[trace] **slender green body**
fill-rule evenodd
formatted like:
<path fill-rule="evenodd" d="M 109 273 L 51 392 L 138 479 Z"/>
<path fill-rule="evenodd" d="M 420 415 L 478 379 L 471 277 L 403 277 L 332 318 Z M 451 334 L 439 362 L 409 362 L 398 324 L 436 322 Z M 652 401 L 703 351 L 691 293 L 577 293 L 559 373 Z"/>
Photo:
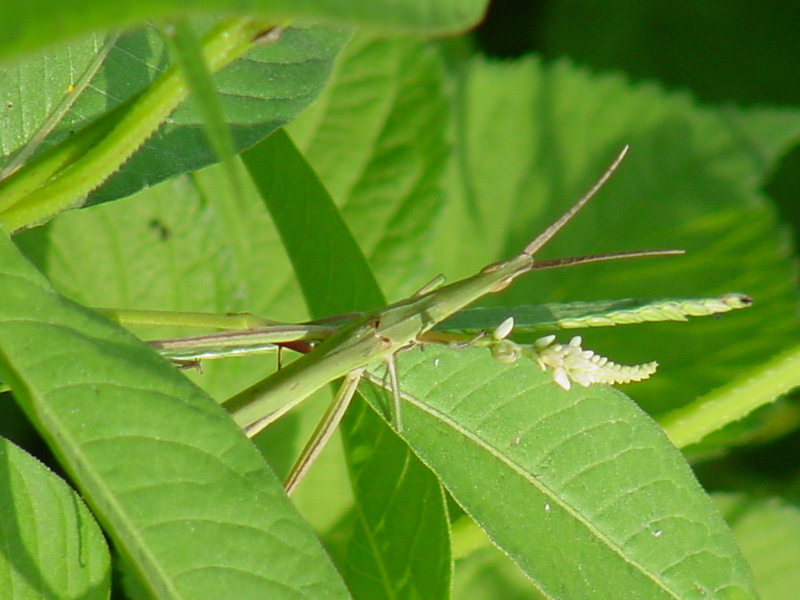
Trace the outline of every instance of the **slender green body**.
<path fill-rule="evenodd" d="M 153 346 L 166 355 L 178 356 L 182 360 L 198 356 L 173 352 L 202 352 L 212 343 L 211 355 L 230 349 L 235 352 L 248 345 L 264 351 L 273 343 L 285 343 L 288 335 L 301 335 L 294 340 L 325 340 L 310 352 L 268 378 L 227 400 L 223 404 L 246 434 L 253 436 L 329 382 L 351 374 L 349 381 L 353 391 L 364 368 L 374 362 L 382 360 L 388 365 L 393 385 L 395 425 L 400 430 L 399 405 L 400 401 L 393 358 L 398 351 L 425 340 L 423 336 L 440 323 L 487 294 L 501 291 L 519 276 L 535 268 L 548 268 L 624 258 L 677 254 L 683 251 L 669 250 L 640 251 L 537 261 L 535 266 L 533 257 L 595 194 L 617 167 L 626 153 L 626 147 L 588 192 L 554 223 L 527 245 L 520 254 L 505 262 L 489 265 L 475 275 L 439 288 L 431 284 L 413 296 L 381 309 L 358 315 L 340 315 L 331 320 L 321 321 L 298 326 L 287 324 L 269 324 L 261 331 L 231 332 L 189 339 L 155 342 Z M 344 405 L 353 393 L 342 395 Z"/>
<path fill-rule="evenodd" d="M 381 310 L 369 313 L 324 342 L 311 353 L 302 357 L 267 379 L 254 385 L 226 401 L 224 406 L 249 436 L 254 435 L 329 382 L 395 353 L 415 342 L 419 336 L 432 328 L 439 322 L 489 293 L 501 291 L 517 277 L 531 270 L 534 262 L 531 255 L 524 252 L 506 262 L 490 265 L 477 274 L 425 294 L 400 301 Z"/>

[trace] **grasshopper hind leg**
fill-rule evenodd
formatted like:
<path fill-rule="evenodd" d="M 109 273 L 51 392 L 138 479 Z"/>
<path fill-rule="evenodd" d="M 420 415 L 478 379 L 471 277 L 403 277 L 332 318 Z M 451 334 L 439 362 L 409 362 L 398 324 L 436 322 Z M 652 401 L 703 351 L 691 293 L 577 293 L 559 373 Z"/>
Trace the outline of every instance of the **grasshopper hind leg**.
<path fill-rule="evenodd" d="M 363 367 L 350 372 L 345 378 L 334 399 L 312 435 L 301 452 L 284 484 L 285 490 L 290 496 L 329 441 L 342 419 L 355 393 L 364 372 Z"/>

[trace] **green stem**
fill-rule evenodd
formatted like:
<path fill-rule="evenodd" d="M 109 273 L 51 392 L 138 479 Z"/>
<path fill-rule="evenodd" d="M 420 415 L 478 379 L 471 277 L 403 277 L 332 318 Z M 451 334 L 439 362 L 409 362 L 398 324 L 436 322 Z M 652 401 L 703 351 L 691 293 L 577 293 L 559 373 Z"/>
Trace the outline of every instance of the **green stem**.
<path fill-rule="evenodd" d="M 667 414 L 658 420 L 675 447 L 682 448 L 700 441 L 707 435 L 731 423 L 743 418 L 759 407 L 771 403 L 779 396 L 800 385 L 800 346 L 782 354 L 724 386 L 684 407 Z"/>

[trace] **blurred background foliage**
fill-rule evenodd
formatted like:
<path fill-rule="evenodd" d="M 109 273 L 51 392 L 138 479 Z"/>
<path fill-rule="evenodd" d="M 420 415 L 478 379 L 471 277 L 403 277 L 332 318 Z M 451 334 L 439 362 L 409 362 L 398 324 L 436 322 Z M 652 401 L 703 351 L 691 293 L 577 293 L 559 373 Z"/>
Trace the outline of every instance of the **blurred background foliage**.
<path fill-rule="evenodd" d="M 798 33 L 800 25 L 800 4 L 771 0 L 755 3 L 744 0 L 645 2 L 623 0 L 611 4 L 597 0 L 492 0 L 485 20 L 472 34 L 475 49 L 492 57 L 511 59 L 535 52 L 547 61 L 566 57 L 596 72 L 624 72 L 633 82 L 658 81 L 667 89 L 691 92 L 702 105 L 713 106 L 796 108 L 800 103 L 800 81 Z M 782 493 L 796 502 L 800 499 L 800 431 L 795 430 L 742 448 L 697 466 L 698 475 L 709 490 L 750 488 L 755 493 Z M 784 156 L 762 190 L 775 201 L 784 223 L 791 228 L 795 249 L 800 239 L 800 144 Z M 784 402 L 797 407 L 800 394 L 796 392 Z"/>
<path fill-rule="evenodd" d="M 743 0 L 711 0 L 699 3 L 688 0 L 652 3 L 623 0 L 612 5 L 596 0 L 493 0 L 486 19 L 473 35 L 481 49 L 490 56 L 511 58 L 535 51 L 547 59 L 569 56 L 578 63 L 599 71 L 622 70 L 634 81 L 657 80 L 669 88 L 690 90 L 702 103 L 739 106 L 792 105 L 800 104 L 800 70 L 798 66 L 798 28 L 800 24 L 800 4 L 773 1 L 754 3 Z M 785 157 L 764 190 L 777 202 L 785 221 L 793 227 L 796 240 L 800 231 L 800 151 L 800 146 Z"/>

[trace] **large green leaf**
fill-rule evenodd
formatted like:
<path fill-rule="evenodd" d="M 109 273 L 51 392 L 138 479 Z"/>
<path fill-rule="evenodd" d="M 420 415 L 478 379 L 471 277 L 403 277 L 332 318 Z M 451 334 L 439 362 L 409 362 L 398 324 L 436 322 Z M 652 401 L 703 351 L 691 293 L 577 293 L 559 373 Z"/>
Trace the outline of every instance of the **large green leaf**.
<path fill-rule="evenodd" d="M 208 397 L 137 340 L 105 320 L 58 295 L 5 236 L 0 241 L 0 357 L 0 374 L 76 483 L 107 530 L 150 590 L 159 598 L 253 598 L 280 593 L 283 597 L 346 598 L 348 594 L 311 530 L 287 500 L 276 477 L 225 413 Z"/>
<path fill-rule="evenodd" d="M 80 598 L 84 600 L 101 600 L 109 597 L 110 583 L 110 569 L 109 552 L 101 531 L 93 517 L 75 491 L 56 475 L 35 459 L 7 440 L 0 439 L 0 553 L 0 587 L 6 600 L 38 600 L 42 598 Z"/>
<path fill-rule="evenodd" d="M 405 439 L 442 480 L 446 487 L 496 544 L 518 563 L 546 597 L 636 599 L 715 598 L 733 599 L 756 598 L 748 568 L 728 528 L 680 455 L 653 421 L 620 392 L 603 386 L 565 392 L 527 359 L 507 367 L 493 361 L 484 349 L 470 349 L 457 352 L 444 348 L 429 348 L 400 355 Z M 370 395 L 378 411 L 388 403 L 385 392 Z"/>
<path fill-rule="evenodd" d="M 431 45 L 413 39 L 385 40 L 358 33 L 343 52 L 327 87 L 317 102 L 288 128 L 291 134 L 329 190 L 390 298 L 395 299 L 412 293 L 427 282 L 425 268 L 429 262 L 427 251 L 433 229 L 444 200 L 441 181 L 449 151 L 447 140 L 447 108 L 442 61 Z"/>
<path fill-rule="evenodd" d="M 406 0 L 396 1 L 355 0 L 344 4 L 335 0 L 307 0 L 299 3 L 288 0 L 205 0 L 188 3 L 178 0 L 121 1 L 111 4 L 97 0 L 91 0 L 75 4 L 66 4 L 51 0 L 33 0 L 29 2 L 8 2 L 0 5 L 0 56 L 37 49 L 45 45 L 94 30 L 125 26 L 145 20 L 162 20 L 170 17 L 183 16 L 188 12 L 211 14 L 230 13 L 254 13 L 273 18 L 278 22 L 295 19 L 319 21 L 348 26 L 363 25 L 382 29 L 424 33 L 444 33 L 467 29 L 479 20 L 486 5 L 486 0 Z"/>
<path fill-rule="evenodd" d="M 243 155 L 243 160 L 269 211 L 282 239 L 314 318 L 319 319 L 342 313 L 379 308 L 385 301 L 359 247 L 355 243 L 341 216 L 314 172 L 294 145 L 285 131 L 280 131 Z M 340 293 L 331 293 L 333 280 Z"/>

